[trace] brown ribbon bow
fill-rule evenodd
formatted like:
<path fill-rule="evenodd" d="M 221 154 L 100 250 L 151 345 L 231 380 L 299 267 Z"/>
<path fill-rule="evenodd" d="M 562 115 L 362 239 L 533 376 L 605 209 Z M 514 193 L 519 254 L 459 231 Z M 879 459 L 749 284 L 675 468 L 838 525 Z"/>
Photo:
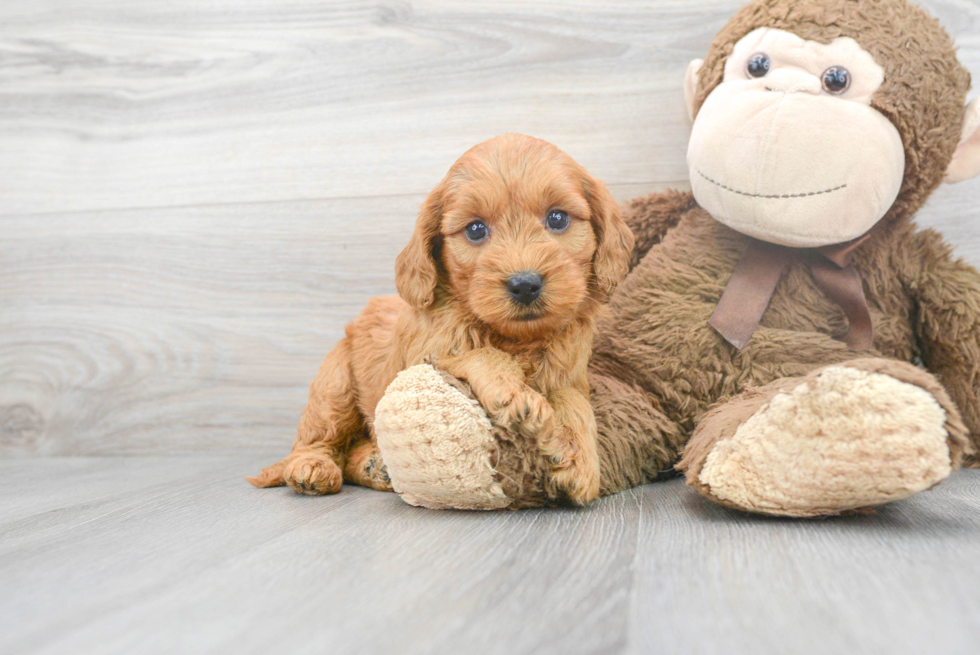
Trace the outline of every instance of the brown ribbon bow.
<path fill-rule="evenodd" d="M 872 346 L 873 332 L 871 319 L 860 276 L 851 263 L 853 253 L 870 235 L 866 235 L 850 242 L 813 249 L 790 248 L 750 238 L 748 247 L 739 262 L 709 322 L 730 344 L 740 349 L 749 341 L 769 303 L 779 281 L 794 259 L 802 255 L 807 257 L 813 278 L 820 290 L 842 309 L 848 321 L 848 331 L 844 341 L 852 351 L 868 350 Z"/>

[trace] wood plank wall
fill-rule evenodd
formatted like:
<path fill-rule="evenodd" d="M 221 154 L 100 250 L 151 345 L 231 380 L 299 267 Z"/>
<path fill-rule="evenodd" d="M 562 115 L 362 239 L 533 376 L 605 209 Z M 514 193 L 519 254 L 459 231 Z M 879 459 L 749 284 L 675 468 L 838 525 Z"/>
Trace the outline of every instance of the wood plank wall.
<path fill-rule="evenodd" d="M 532 134 L 553 141 L 608 183 L 619 199 L 686 183 L 685 149 L 688 130 L 680 85 L 688 60 L 703 55 L 714 33 L 740 4 L 739 0 L 481 1 L 177 0 L 161 4 L 139 0 L 38 0 L 0 5 L 0 455 L 167 454 L 287 448 L 318 362 L 369 297 L 393 292 L 392 260 L 408 238 L 420 200 L 460 153 L 475 143 L 507 130 Z M 980 181 L 939 190 L 920 221 L 941 228 L 966 259 L 980 266 Z M 925 1 L 960 42 L 960 58 L 980 81 L 980 4 L 972 0 Z"/>

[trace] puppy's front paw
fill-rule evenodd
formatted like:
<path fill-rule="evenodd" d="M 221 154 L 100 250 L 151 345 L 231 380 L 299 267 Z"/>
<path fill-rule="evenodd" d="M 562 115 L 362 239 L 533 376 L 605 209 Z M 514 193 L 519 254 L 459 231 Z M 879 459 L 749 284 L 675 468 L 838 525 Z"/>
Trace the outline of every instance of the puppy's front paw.
<path fill-rule="evenodd" d="M 573 462 L 567 467 L 552 470 L 552 477 L 558 487 L 564 491 L 571 502 L 578 505 L 586 505 L 599 497 L 600 487 L 599 467 L 591 464 L 586 465 L 582 462 Z"/>
<path fill-rule="evenodd" d="M 328 457 L 316 454 L 304 453 L 287 457 L 282 477 L 284 482 L 288 485 L 297 493 L 307 495 L 320 495 L 336 493 L 340 491 L 343 481 L 342 473 L 338 465 Z"/>
<path fill-rule="evenodd" d="M 554 418 L 553 408 L 544 396 L 522 383 L 510 385 L 503 385 L 484 397 L 479 399 L 484 408 L 497 424 L 516 428 L 527 434 L 536 436 L 550 431 Z"/>
<path fill-rule="evenodd" d="M 565 493 L 570 501 L 579 505 L 585 505 L 599 497 L 600 485 L 600 472 L 598 454 L 594 449 L 581 448 L 570 429 L 562 427 L 539 439 L 539 449 L 548 459 L 551 466 L 551 477 L 557 487 Z"/>

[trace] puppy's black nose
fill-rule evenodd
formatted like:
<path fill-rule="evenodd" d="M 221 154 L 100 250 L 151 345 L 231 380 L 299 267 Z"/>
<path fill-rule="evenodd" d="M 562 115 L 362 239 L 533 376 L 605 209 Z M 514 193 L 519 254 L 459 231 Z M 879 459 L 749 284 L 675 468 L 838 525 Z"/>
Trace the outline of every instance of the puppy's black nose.
<path fill-rule="evenodd" d="M 524 305 L 528 305 L 535 301 L 540 295 L 543 284 L 542 278 L 540 274 L 533 272 L 520 272 L 510 277 L 506 282 L 506 286 L 514 302 Z"/>

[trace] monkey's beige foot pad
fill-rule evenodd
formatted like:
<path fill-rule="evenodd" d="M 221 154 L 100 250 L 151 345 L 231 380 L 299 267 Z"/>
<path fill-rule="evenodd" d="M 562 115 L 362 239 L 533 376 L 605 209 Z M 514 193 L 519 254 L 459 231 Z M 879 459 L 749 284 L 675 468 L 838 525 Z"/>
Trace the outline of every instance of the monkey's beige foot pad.
<path fill-rule="evenodd" d="M 377 406 L 374 424 L 378 443 L 394 489 L 409 504 L 436 509 L 499 509 L 509 506 L 513 501 L 504 491 L 493 465 L 496 443 L 491 422 L 477 401 L 451 382 L 446 375 L 425 364 L 412 367 L 398 374 Z"/>
<path fill-rule="evenodd" d="M 412 367 L 398 374 L 377 406 L 374 423 L 378 444 L 394 489 L 409 504 L 436 509 L 501 509 L 513 503 L 499 482 L 492 461 L 496 450 L 492 423 L 477 401 L 452 384 L 446 375 L 425 364 Z"/>
<path fill-rule="evenodd" d="M 549 464 L 539 451 L 536 438 L 492 423 L 467 384 L 425 363 L 401 372 L 389 386 L 376 409 L 374 425 L 378 444 L 394 489 L 408 503 L 433 509 L 462 509 L 479 510 L 514 509 L 556 504 L 559 494 L 549 474 Z"/>
<path fill-rule="evenodd" d="M 907 364 L 882 360 L 861 360 L 822 368 L 803 378 L 784 379 L 746 393 L 708 413 L 695 432 L 678 467 L 686 471 L 687 482 L 707 497 L 726 506 L 764 514 L 807 517 L 831 515 L 903 499 L 940 483 L 957 464 L 962 440 L 962 423 L 947 395 L 931 375 Z"/>

